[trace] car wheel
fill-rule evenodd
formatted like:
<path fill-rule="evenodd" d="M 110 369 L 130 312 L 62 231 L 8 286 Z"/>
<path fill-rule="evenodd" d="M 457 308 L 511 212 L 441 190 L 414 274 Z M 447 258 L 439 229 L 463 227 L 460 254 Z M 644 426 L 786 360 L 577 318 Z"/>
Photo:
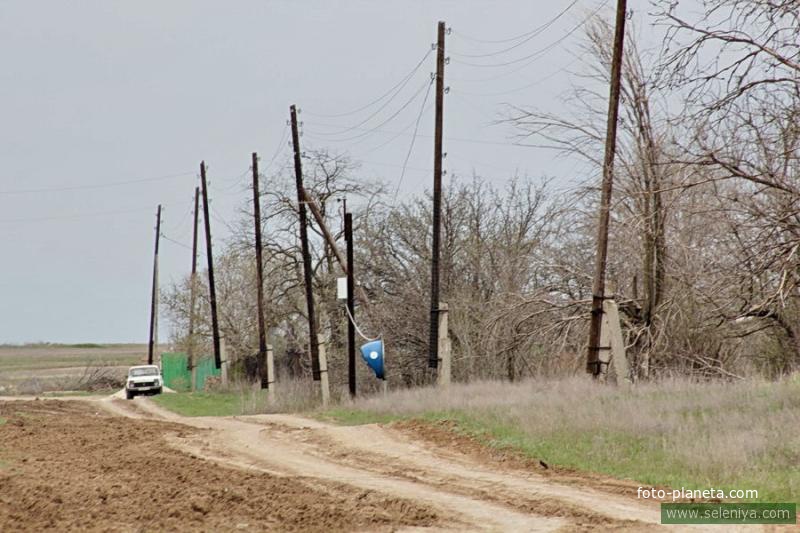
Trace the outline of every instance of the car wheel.
<path fill-rule="evenodd" d="M 126 399 L 128 400 L 132 400 L 134 397 L 135 396 L 133 392 L 131 391 L 126 390 Z"/>
<path fill-rule="evenodd" d="M 160 387 L 156 390 L 156 394 L 161 394 L 163 389 L 164 388 Z"/>

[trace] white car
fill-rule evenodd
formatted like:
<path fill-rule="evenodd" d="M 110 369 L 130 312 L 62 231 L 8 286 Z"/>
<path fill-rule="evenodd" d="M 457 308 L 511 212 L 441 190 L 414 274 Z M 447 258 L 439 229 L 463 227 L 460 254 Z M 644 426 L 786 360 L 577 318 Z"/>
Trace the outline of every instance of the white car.
<path fill-rule="evenodd" d="M 133 399 L 136 394 L 158 394 L 162 393 L 163 379 L 161 375 L 159 367 L 155 365 L 142 365 L 140 366 L 134 366 L 129 369 L 126 384 L 126 398 L 129 400 Z"/>

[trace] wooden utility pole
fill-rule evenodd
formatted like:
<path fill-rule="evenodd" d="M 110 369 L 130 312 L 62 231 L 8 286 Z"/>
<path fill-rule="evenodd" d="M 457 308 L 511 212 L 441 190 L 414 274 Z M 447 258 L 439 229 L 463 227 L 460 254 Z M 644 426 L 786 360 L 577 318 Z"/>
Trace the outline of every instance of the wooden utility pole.
<path fill-rule="evenodd" d="M 334 238 L 324 221 L 321 211 L 314 200 L 304 188 L 303 193 L 305 200 L 325 239 L 331 249 L 345 276 L 347 276 L 348 270 L 348 264 L 343 257 L 337 246 Z M 356 286 L 355 289 L 358 293 L 361 302 L 365 309 L 369 309 L 369 301 L 366 293 L 361 286 Z"/>
<path fill-rule="evenodd" d="M 257 311 L 259 342 L 258 365 L 262 389 L 268 388 L 269 381 L 267 360 L 267 344 L 264 314 L 263 273 L 262 250 L 261 220 L 258 163 L 258 157 L 255 151 L 252 155 L 253 189 L 254 213 L 255 245 L 257 282 Z"/>
<path fill-rule="evenodd" d="M 605 289 L 605 276 L 607 256 L 611 195 L 612 197 L 613 170 L 616 147 L 616 138 L 620 93 L 626 11 L 626 0 L 618 0 L 617 5 L 610 83 L 610 90 L 601 194 L 593 285 L 591 319 L 587 355 L 587 371 L 596 378 L 604 371 L 602 362 L 599 356 Z"/>
<path fill-rule="evenodd" d="M 154 353 L 157 343 L 158 302 L 159 297 L 158 270 L 159 245 L 160 235 L 161 213 L 161 205 L 159 204 L 157 210 L 157 221 L 155 233 L 154 261 L 153 266 L 151 301 L 150 323 L 148 351 L 148 364 L 152 365 L 154 360 Z"/>
<path fill-rule="evenodd" d="M 301 246 L 301 251 L 303 260 L 304 280 L 309 328 L 309 341 L 311 356 L 313 380 L 320 381 L 319 345 L 316 327 L 316 319 L 314 309 L 312 269 L 307 230 L 306 197 L 303 185 L 302 167 L 296 109 L 295 105 L 290 105 L 290 112 L 292 137 L 299 217 Z"/>
<path fill-rule="evenodd" d="M 441 20 L 438 25 L 436 86 L 435 113 L 434 156 L 433 195 L 433 225 L 431 271 L 430 328 L 428 367 L 437 369 L 438 363 L 438 318 L 440 282 L 439 271 L 441 224 L 442 162 L 443 116 L 444 92 L 445 42 L 445 23 Z"/>
<path fill-rule="evenodd" d="M 196 371 L 195 350 L 194 325 L 196 304 L 197 268 L 198 221 L 199 219 L 199 187 L 195 187 L 193 222 L 192 257 L 190 283 L 190 304 L 188 334 L 188 351 L 187 363 L 188 369 L 191 373 L 191 390 L 196 390 Z"/>
<path fill-rule="evenodd" d="M 347 336 L 348 340 L 348 375 L 349 391 L 351 396 L 355 398 L 356 392 L 356 366 L 355 343 L 355 327 L 354 323 L 355 317 L 354 292 L 354 266 L 352 214 L 346 211 L 346 203 L 345 206 L 345 231 L 347 262 L 347 296 L 346 303 L 349 316 Z"/>
<path fill-rule="evenodd" d="M 222 365 L 217 305 L 213 265 L 212 242 L 209 211 L 208 192 L 205 162 L 201 163 L 201 180 L 206 244 L 208 269 L 209 291 L 209 300 L 211 312 L 212 324 L 212 331 L 215 365 L 218 370 Z"/>

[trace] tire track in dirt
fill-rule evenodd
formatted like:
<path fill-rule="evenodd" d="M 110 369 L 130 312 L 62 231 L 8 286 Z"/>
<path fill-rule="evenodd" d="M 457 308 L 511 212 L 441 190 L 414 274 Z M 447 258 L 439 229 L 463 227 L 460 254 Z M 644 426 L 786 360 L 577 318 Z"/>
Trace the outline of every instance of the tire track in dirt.
<path fill-rule="evenodd" d="M 425 504 L 335 482 L 295 476 L 273 476 L 257 471 L 215 465 L 168 444 L 166 438 L 181 439 L 213 432 L 154 418 L 143 410 L 136 414 L 134 403 L 88 400 L 80 401 L 32 400 L 0 403 L 0 416 L 4 420 L 0 433 L 0 530 L 4 533 L 49 531 L 279 531 L 326 533 L 348 531 L 408 531 L 456 523 Z M 127 413 L 137 417 L 128 419 L 115 415 Z"/>
<path fill-rule="evenodd" d="M 438 487 L 385 473 L 377 472 L 340 463 L 313 451 L 313 446 L 304 445 L 278 431 L 272 431 L 264 422 L 270 420 L 268 415 L 249 417 L 215 417 L 187 418 L 164 410 L 143 398 L 131 402 L 152 417 L 177 422 L 212 431 L 197 437 L 188 437 L 171 440 L 177 447 L 205 458 L 240 467 L 265 471 L 270 473 L 315 478 L 321 481 L 333 481 L 368 490 L 425 503 L 441 510 L 442 516 L 454 516 L 460 523 L 453 523 L 452 531 L 554 531 L 569 524 L 564 519 L 517 511 L 509 507 Z M 111 408 L 118 412 L 127 409 L 127 405 L 118 402 Z"/>
<path fill-rule="evenodd" d="M 267 415 L 189 418 L 168 411 L 143 398 L 133 402 L 117 401 L 113 408 L 119 414 L 168 420 L 210 431 L 169 440 L 174 446 L 204 458 L 224 464 L 286 476 L 302 476 L 305 480 L 334 481 L 435 505 L 445 516 L 455 516 L 463 522 L 450 528 L 461 531 L 550 531 L 555 529 L 571 531 L 613 530 L 638 531 L 669 528 L 661 526 L 659 506 L 621 495 L 574 484 L 561 484 L 535 472 L 507 471 L 477 462 L 475 458 L 419 441 L 400 431 L 376 425 L 340 426 L 292 415 Z M 761 531 L 759 526 L 731 529 L 727 531 Z M 715 528 L 682 526 L 681 530 L 702 531 Z"/>

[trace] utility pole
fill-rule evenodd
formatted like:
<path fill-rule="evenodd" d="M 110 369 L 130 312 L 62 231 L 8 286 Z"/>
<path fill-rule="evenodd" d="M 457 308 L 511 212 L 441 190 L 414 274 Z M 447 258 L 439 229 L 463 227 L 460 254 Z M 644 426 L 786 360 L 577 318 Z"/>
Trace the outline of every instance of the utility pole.
<path fill-rule="evenodd" d="M 196 371 L 195 350 L 194 325 L 196 304 L 197 274 L 197 252 L 198 236 L 199 204 L 199 196 L 200 192 L 199 187 L 195 187 L 193 221 L 192 260 L 191 265 L 190 288 L 190 304 L 188 334 L 188 352 L 187 363 L 188 369 L 191 373 L 191 382 L 190 387 L 193 392 L 196 388 Z"/>
<path fill-rule="evenodd" d="M 320 378 L 319 344 L 317 334 L 314 306 L 312 276 L 312 267 L 307 232 L 306 197 L 303 185 L 303 180 L 296 107 L 291 104 L 290 114 L 294 155 L 294 161 L 298 203 L 301 245 L 301 251 L 303 260 L 304 280 L 309 328 L 309 342 L 311 354 L 312 370 L 313 379 L 318 382 Z"/>
<path fill-rule="evenodd" d="M 201 179 L 204 220 L 206 243 L 209 284 L 209 295 L 212 323 L 212 330 L 215 365 L 218 370 L 222 365 L 220 343 L 220 339 L 215 285 L 213 265 L 212 242 L 209 211 L 208 192 L 205 162 L 201 162 Z"/>
<path fill-rule="evenodd" d="M 348 264 L 342 256 L 337 246 L 334 238 L 324 221 L 321 211 L 314 200 L 304 188 L 303 194 L 307 205 L 318 225 L 325 239 L 332 251 L 343 272 L 346 277 L 348 270 Z M 362 287 L 358 286 L 354 288 L 358 293 L 360 299 L 365 309 L 369 309 L 369 301 L 366 293 Z"/>
<path fill-rule="evenodd" d="M 150 323 L 148 352 L 148 364 L 152 366 L 154 358 L 154 353 L 157 343 L 158 300 L 159 293 L 158 282 L 158 263 L 160 234 L 161 216 L 161 205 L 159 204 L 157 210 L 157 221 L 155 235 L 155 241 L 151 301 Z"/>
<path fill-rule="evenodd" d="M 597 378 L 603 372 L 602 363 L 599 354 L 605 292 L 605 276 L 607 256 L 611 195 L 612 197 L 613 170 L 616 147 L 616 139 L 620 92 L 626 11 L 626 0 L 618 0 L 616 14 L 615 31 L 611 69 L 606 141 L 605 147 L 597 239 L 592 299 L 591 319 L 587 355 L 587 372 Z"/>
<path fill-rule="evenodd" d="M 442 156 L 444 81 L 445 53 L 445 22 L 441 21 L 438 24 L 436 87 L 435 113 L 434 158 L 433 203 L 433 225 L 431 270 L 431 294 L 430 317 L 429 354 L 428 364 L 429 368 L 438 368 L 438 318 L 440 282 L 439 271 L 441 220 Z"/>
<path fill-rule="evenodd" d="M 258 323 L 259 343 L 258 366 L 262 389 L 268 388 L 269 379 L 268 375 L 267 354 L 267 347 L 264 314 L 263 274 L 262 251 L 261 219 L 259 185 L 258 157 L 255 151 L 252 155 L 253 189 L 254 213 L 255 245 L 257 282 L 257 315 Z"/>
<path fill-rule="evenodd" d="M 354 323 L 355 317 L 354 290 L 354 266 L 352 214 L 346 211 L 346 203 L 344 204 L 345 216 L 345 235 L 347 252 L 347 298 L 346 303 L 349 316 L 347 336 L 348 340 L 348 374 L 349 390 L 351 397 L 355 397 L 356 393 L 356 368 L 355 345 L 355 327 Z"/>

